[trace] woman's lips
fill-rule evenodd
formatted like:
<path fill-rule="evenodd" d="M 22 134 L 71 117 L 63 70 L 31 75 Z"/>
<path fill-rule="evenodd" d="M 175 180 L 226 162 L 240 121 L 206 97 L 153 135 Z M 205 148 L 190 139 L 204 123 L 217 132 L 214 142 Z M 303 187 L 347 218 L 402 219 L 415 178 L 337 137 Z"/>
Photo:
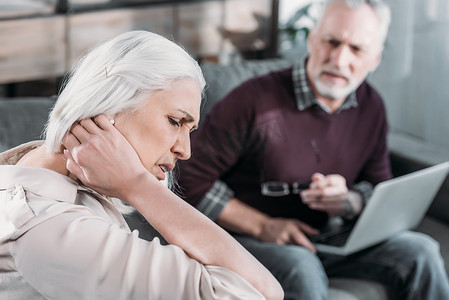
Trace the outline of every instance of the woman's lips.
<path fill-rule="evenodd" d="M 159 173 L 158 176 L 155 176 L 160 180 L 165 180 L 166 175 L 164 174 L 167 172 L 171 171 L 174 167 L 174 165 L 170 164 L 162 164 L 158 165 L 160 172 L 157 173 Z"/>

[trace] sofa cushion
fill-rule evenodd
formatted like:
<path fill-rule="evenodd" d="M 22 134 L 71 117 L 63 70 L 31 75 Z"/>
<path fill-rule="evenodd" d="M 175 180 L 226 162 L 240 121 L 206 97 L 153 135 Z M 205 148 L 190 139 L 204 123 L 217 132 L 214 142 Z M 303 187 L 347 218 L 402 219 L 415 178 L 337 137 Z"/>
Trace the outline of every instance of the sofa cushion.
<path fill-rule="evenodd" d="M 368 300 L 382 300 L 393 299 L 389 289 L 385 286 L 379 283 L 367 280 L 360 279 L 342 278 L 329 278 L 329 300 L 361 300 L 359 299 Z"/>
<path fill-rule="evenodd" d="M 55 102 L 55 98 L 15 98 L 13 99 L 0 99 L 0 152 L 1 152 L 26 142 L 43 138 L 42 137 L 42 131 L 47 120 L 49 111 Z"/>

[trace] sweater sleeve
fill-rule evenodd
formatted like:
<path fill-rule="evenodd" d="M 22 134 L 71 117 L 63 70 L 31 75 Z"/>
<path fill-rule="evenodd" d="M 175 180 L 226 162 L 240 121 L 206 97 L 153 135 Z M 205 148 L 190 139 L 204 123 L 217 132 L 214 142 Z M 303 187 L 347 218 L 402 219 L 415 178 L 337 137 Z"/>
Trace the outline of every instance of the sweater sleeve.
<path fill-rule="evenodd" d="M 374 186 L 381 182 L 392 178 L 392 176 L 387 143 L 388 125 L 385 108 L 382 100 L 380 96 L 372 87 L 368 86 L 367 93 L 370 98 L 369 100 L 376 103 L 376 115 L 377 123 L 375 126 L 376 130 L 371 131 L 377 134 L 372 136 L 377 142 L 364 166 L 362 171 L 359 177 L 359 181 L 367 181 Z"/>
<path fill-rule="evenodd" d="M 221 179 L 238 161 L 252 143 L 252 126 L 254 119 L 254 107 L 252 98 L 255 93 L 257 83 L 250 80 L 234 90 L 218 103 L 213 108 L 192 138 L 192 157 L 186 161 L 179 162 L 180 172 L 179 184 L 181 188 L 183 198 L 213 220 L 217 218 L 226 204 L 234 196 L 233 192 Z"/>

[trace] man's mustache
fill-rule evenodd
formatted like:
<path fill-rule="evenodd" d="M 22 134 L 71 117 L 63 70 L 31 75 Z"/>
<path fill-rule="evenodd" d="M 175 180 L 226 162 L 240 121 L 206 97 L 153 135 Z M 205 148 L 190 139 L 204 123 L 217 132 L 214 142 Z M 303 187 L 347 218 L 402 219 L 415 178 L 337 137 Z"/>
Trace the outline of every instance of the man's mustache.
<path fill-rule="evenodd" d="M 327 73 L 333 76 L 341 77 L 346 80 L 349 81 L 351 80 L 352 75 L 349 71 L 340 69 L 341 68 L 329 67 L 323 67 L 321 71 L 321 75 L 323 73 Z"/>

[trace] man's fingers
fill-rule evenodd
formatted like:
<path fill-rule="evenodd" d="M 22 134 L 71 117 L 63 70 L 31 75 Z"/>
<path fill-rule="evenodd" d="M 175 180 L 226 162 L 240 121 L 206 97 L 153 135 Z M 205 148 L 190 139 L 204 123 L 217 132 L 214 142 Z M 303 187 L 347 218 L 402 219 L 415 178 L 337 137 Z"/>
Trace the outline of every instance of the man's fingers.
<path fill-rule="evenodd" d="M 346 186 L 346 181 L 344 177 L 338 174 L 333 174 L 326 176 L 326 177 L 328 185 L 342 185 Z"/>
<path fill-rule="evenodd" d="M 335 200 L 336 198 L 340 197 L 348 192 L 346 185 L 340 185 L 336 186 L 328 186 L 320 188 L 316 188 L 310 187 L 312 188 L 302 191 L 300 194 L 302 198 L 309 202 L 317 200 L 318 201 L 325 200 L 325 198 L 328 198 L 330 202 L 331 201 Z"/>
<path fill-rule="evenodd" d="M 314 173 L 312 176 L 312 181 L 320 181 L 325 179 L 325 176 L 321 173 Z"/>
<path fill-rule="evenodd" d="M 338 174 L 332 174 L 324 176 L 324 175 L 320 173 L 316 173 L 312 175 L 312 182 L 310 186 L 313 189 L 323 189 L 329 187 L 346 187 L 346 181 L 344 177 Z"/>
<path fill-rule="evenodd" d="M 316 202 L 318 202 L 331 205 L 336 204 L 340 204 L 345 201 L 345 197 L 346 193 L 342 194 L 341 194 L 330 196 L 322 196 L 320 200 Z"/>
<path fill-rule="evenodd" d="M 308 249 L 314 253 L 316 253 L 316 249 L 307 237 L 302 233 L 298 231 L 299 232 L 293 233 L 292 233 L 290 237 L 291 239 L 291 243 L 294 244 L 300 245 Z"/>
<path fill-rule="evenodd" d="M 310 208 L 316 210 L 323 210 L 327 211 L 330 210 L 341 209 L 342 207 L 342 203 L 332 203 L 314 202 L 309 205 Z"/>
<path fill-rule="evenodd" d="M 336 196 L 341 196 L 342 194 L 346 194 L 348 191 L 346 185 L 339 185 L 335 186 L 328 186 L 324 188 L 321 190 L 322 194 L 323 197 L 327 197 L 332 198 Z"/>
<path fill-rule="evenodd" d="M 327 178 L 327 177 L 320 173 L 314 173 L 312 176 L 312 181 L 310 185 L 310 188 L 313 189 L 319 189 L 323 188 L 328 185 Z"/>
<path fill-rule="evenodd" d="M 318 198 L 322 196 L 322 194 L 321 190 L 315 189 L 308 189 L 300 192 L 300 195 L 303 200 L 307 200 L 312 201 L 313 199 Z"/>
<path fill-rule="evenodd" d="M 290 234 L 287 232 L 283 232 L 276 238 L 275 242 L 280 245 L 287 244 L 290 242 Z"/>
<path fill-rule="evenodd" d="M 308 235 L 314 235 L 319 233 L 320 232 L 316 229 L 307 224 L 300 221 L 297 221 L 297 225 L 299 229 Z"/>

